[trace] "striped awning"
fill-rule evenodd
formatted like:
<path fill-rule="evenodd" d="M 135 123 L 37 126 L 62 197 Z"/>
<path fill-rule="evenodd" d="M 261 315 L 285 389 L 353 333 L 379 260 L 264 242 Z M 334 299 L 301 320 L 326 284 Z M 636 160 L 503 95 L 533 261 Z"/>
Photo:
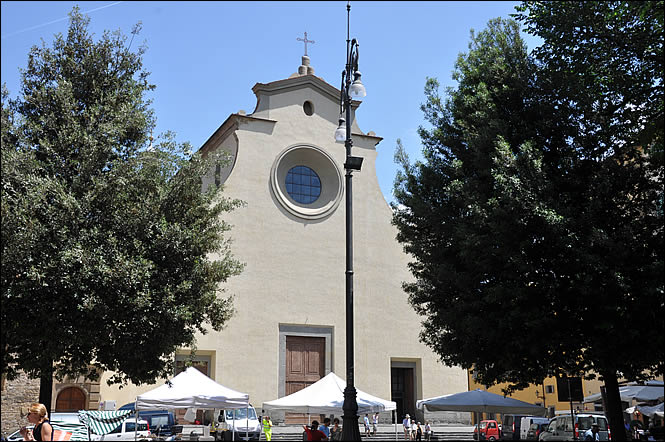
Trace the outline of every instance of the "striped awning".
<path fill-rule="evenodd" d="M 99 435 L 107 434 L 111 432 L 121 424 L 132 412 L 131 410 L 107 411 L 93 411 L 81 410 L 78 412 L 80 421 L 88 427 L 92 433 Z"/>
<path fill-rule="evenodd" d="M 54 436 L 53 440 L 86 441 L 90 440 L 88 433 L 87 427 L 85 425 L 81 424 L 70 423 L 54 421 L 52 422 L 48 422 L 51 424 L 54 430 L 58 430 L 61 432 Z"/>

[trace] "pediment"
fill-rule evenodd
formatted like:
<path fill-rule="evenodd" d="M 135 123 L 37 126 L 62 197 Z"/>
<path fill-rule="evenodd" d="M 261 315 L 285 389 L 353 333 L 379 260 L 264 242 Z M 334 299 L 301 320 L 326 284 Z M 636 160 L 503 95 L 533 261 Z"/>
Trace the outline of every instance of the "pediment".
<path fill-rule="evenodd" d="M 252 89 L 258 99 L 261 94 L 270 95 L 281 94 L 290 91 L 309 87 L 317 90 L 331 100 L 338 103 L 340 99 L 340 90 L 324 81 L 323 79 L 314 75 L 302 75 L 272 82 L 266 84 L 262 83 L 257 83 Z"/>

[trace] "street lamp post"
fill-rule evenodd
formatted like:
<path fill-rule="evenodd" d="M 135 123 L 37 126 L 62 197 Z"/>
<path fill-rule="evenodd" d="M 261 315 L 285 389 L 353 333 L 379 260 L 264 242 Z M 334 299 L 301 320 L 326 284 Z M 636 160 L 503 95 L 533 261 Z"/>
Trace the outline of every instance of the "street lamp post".
<path fill-rule="evenodd" d="M 351 133 L 351 98 L 358 100 L 367 95 L 360 79 L 361 75 L 358 69 L 358 43 L 355 39 L 349 40 L 350 3 L 347 3 L 347 54 L 346 67 L 342 74 L 339 126 L 334 134 L 337 142 L 344 142 L 346 150 L 345 173 L 345 179 L 346 193 L 345 197 L 346 209 L 346 269 L 345 273 L 346 301 L 346 387 L 344 391 L 342 440 L 349 441 L 361 440 L 358 424 L 358 416 L 357 393 L 354 383 L 354 337 L 353 292 L 353 262 L 352 171 L 361 169 L 363 158 L 351 156 L 351 152 L 353 144 Z M 346 118 L 341 117 L 345 114 Z"/>

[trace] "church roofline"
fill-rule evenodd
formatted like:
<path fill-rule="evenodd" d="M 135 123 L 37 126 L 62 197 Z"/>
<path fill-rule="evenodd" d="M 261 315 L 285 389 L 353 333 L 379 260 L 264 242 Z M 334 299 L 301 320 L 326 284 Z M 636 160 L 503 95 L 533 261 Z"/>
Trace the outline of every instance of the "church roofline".
<path fill-rule="evenodd" d="M 237 129 L 241 121 L 258 121 L 276 124 L 276 120 L 254 117 L 239 113 L 230 114 L 230 115 L 202 145 L 200 149 L 199 149 L 204 156 L 208 151 L 214 147 L 216 141 L 225 139 L 227 134 Z"/>
<path fill-rule="evenodd" d="M 264 92 L 269 94 L 279 92 L 283 89 L 289 88 L 293 86 L 298 86 L 302 84 L 310 84 L 328 95 L 335 100 L 339 100 L 340 91 L 336 88 L 318 77 L 314 75 L 303 75 L 275 81 L 268 83 L 256 83 L 252 89 L 257 96 L 259 92 Z"/>
<path fill-rule="evenodd" d="M 371 135 L 359 133 L 352 133 L 352 136 L 356 136 L 363 137 L 371 139 L 377 140 L 375 144 L 375 145 L 382 141 L 384 137 L 380 137 L 375 135 Z"/>
<path fill-rule="evenodd" d="M 286 90 L 296 88 L 305 85 L 309 85 L 327 95 L 332 101 L 339 102 L 340 98 L 340 90 L 326 82 L 326 81 L 314 75 L 301 75 L 281 80 L 274 81 L 269 83 L 256 83 L 252 89 L 258 99 L 260 93 L 271 95 L 284 92 Z M 352 100 L 352 107 L 357 108 L 360 103 L 358 100 Z"/>

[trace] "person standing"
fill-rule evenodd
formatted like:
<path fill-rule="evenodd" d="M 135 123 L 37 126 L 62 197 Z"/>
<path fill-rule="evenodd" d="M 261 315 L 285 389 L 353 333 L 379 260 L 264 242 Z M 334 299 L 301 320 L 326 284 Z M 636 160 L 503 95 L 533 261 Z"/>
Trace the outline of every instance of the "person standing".
<path fill-rule="evenodd" d="M 32 403 L 28 410 L 27 418 L 29 423 L 34 425 L 34 429 L 30 430 L 25 427 L 21 428 L 20 433 L 23 437 L 24 440 L 33 441 L 49 441 L 53 440 L 53 428 L 49 422 L 46 407 L 40 403 Z"/>
<path fill-rule="evenodd" d="M 432 432 L 431 427 L 428 421 L 426 421 L 425 424 L 425 439 L 426 441 L 430 441 Z"/>
<path fill-rule="evenodd" d="M 322 432 L 318 429 L 319 425 L 318 421 L 314 420 L 311 424 L 311 428 L 309 428 L 305 425 L 302 425 L 307 435 L 307 441 L 315 441 L 328 440 L 327 436 Z"/>
<path fill-rule="evenodd" d="M 410 415 L 406 414 L 404 419 L 403 421 L 403 425 L 405 440 L 409 440 L 410 438 Z"/>
<path fill-rule="evenodd" d="M 333 426 L 330 430 L 330 440 L 337 441 L 341 441 L 342 439 L 342 429 L 339 425 L 339 420 L 338 418 L 334 418 L 333 422 Z"/>
<path fill-rule="evenodd" d="M 374 416 L 373 414 L 372 431 L 372 436 L 375 436 L 377 432 L 379 416 L 379 412 L 375 412 Z"/>
<path fill-rule="evenodd" d="M 324 417 L 323 425 L 319 426 L 318 430 L 324 433 L 329 440 L 330 438 L 330 429 L 329 429 L 331 421 L 330 418 L 326 417 L 325 419 Z"/>
<path fill-rule="evenodd" d="M 269 416 L 265 415 L 264 417 L 263 415 L 263 431 L 265 435 L 267 441 L 271 441 L 272 429 L 273 424 Z"/>
<path fill-rule="evenodd" d="M 412 418 L 411 421 L 411 428 L 410 426 L 411 431 L 410 436 L 410 440 L 415 440 L 416 438 L 416 436 L 417 428 L 415 419 Z"/>
<path fill-rule="evenodd" d="M 417 422 L 416 433 L 416 441 L 422 441 L 422 433 L 423 433 L 420 422 Z"/>
<path fill-rule="evenodd" d="M 365 430 L 365 434 L 367 437 L 371 437 L 370 428 L 370 423 L 369 418 L 367 413 L 366 413 L 363 419 Z"/>

